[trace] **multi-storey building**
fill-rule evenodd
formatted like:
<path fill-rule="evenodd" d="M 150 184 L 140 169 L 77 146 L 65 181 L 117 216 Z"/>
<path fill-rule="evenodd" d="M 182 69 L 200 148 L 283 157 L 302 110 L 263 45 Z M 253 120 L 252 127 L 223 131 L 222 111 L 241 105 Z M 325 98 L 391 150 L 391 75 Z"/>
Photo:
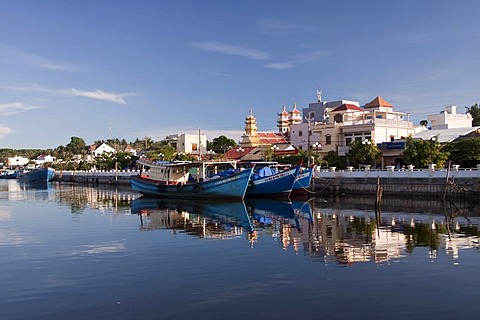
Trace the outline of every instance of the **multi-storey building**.
<path fill-rule="evenodd" d="M 199 134 L 176 134 L 167 136 L 166 139 L 167 143 L 173 147 L 179 152 L 182 152 L 198 156 L 206 154 L 207 150 L 207 138 L 205 134 Z"/>
<path fill-rule="evenodd" d="M 431 125 L 432 130 L 442 129 L 463 128 L 472 127 L 473 118 L 470 113 L 462 114 L 457 114 L 457 106 L 447 106 L 444 111 L 440 112 L 439 114 L 429 115 L 427 117 Z"/>
<path fill-rule="evenodd" d="M 354 141 L 364 141 L 375 144 L 404 138 L 415 133 L 415 127 L 409 119 L 409 113 L 395 111 L 392 105 L 379 96 L 361 108 L 358 102 L 345 100 L 330 102 L 318 101 L 303 110 L 306 123 L 290 126 L 290 142 L 296 147 L 302 149 L 312 149 L 324 155 L 330 151 L 334 151 L 343 157 L 349 150 L 349 145 Z"/>

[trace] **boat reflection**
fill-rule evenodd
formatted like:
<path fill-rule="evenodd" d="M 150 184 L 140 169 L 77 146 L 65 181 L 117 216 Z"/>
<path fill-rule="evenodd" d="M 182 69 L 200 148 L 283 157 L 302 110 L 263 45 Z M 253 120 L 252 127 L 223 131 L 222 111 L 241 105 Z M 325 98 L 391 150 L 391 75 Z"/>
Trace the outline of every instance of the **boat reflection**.
<path fill-rule="evenodd" d="M 452 258 L 453 263 L 458 263 L 461 249 L 480 248 L 480 217 L 468 217 L 463 214 L 419 214 L 383 212 L 381 216 L 376 216 L 374 210 L 342 210 L 331 208 L 317 207 L 314 201 L 285 201 L 259 198 L 247 199 L 243 202 L 213 202 L 152 199 L 143 197 L 134 200 L 131 206 L 131 212 L 140 216 L 141 230 L 171 229 L 175 232 L 183 232 L 203 238 L 229 239 L 246 237 L 252 248 L 259 242 L 274 240 L 285 251 L 292 251 L 296 254 L 302 253 L 316 263 L 348 265 L 353 263 L 372 262 L 377 264 L 404 259 L 416 250 L 426 250 L 428 258 L 434 261 L 439 253 L 444 253 Z"/>
<path fill-rule="evenodd" d="M 241 236 L 245 231 L 253 237 L 254 229 L 250 217 L 247 212 L 244 203 L 240 201 L 228 202 L 196 201 L 141 197 L 134 200 L 131 205 L 131 213 L 139 215 L 141 224 L 140 230 L 172 229 L 175 232 L 180 231 L 203 238 L 216 238 L 225 239 Z"/>

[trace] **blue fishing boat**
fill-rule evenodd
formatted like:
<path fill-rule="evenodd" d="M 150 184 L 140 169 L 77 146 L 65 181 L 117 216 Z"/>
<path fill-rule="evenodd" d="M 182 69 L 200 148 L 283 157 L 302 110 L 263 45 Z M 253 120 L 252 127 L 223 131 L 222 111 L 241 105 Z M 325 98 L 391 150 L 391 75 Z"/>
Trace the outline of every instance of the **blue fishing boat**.
<path fill-rule="evenodd" d="M 247 189 L 246 196 L 258 197 L 273 196 L 288 196 L 292 190 L 293 184 L 297 176 L 301 166 L 300 165 L 280 171 L 278 171 L 270 165 L 266 165 L 264 166 L 260 166 L 258 170 L 256 170 L 252 176 L 251 180 Z"/>
<path fill-rule="evenodd" d="M 17 181 L 24 183 L 43 183 L 50 182 L 53 178 L 55 174 L 55 169 L 47 167 L 43 167 L 41 168 L 36 168 L 32 169 L 26 168 L 22 168 L 18 171 L 17 176 Z"/>
<path fill-rule="evenodd" d="M 308 193 L 310 189 L 311 182 L 315 171 L 315 166 L 311 166 L 310 168 L 301 168 L 296 178 L 292 188 L 292 194 L 295 195 L 304 195 Z"/>
<path fill-rule="evenodd" d="M 1 172 L 0 177 L 2 179 L 16 179 L 18 171 L 16 170 L 12 170 L 8 169 Z"/>
<path fill-rule="evenodd" d="M 232 161 L 188 162 L 174 162 L 158 161 L 154 162 L 142 159 L 136 162 L 142 167 L 139 176 L 132 176 L 130 180 L 132 189 L 148 196 L 172 198 L 210 199 L 231 198 L 243 199 L 254 167 L 244 169 L 236 168 L 236 162 Z"/>

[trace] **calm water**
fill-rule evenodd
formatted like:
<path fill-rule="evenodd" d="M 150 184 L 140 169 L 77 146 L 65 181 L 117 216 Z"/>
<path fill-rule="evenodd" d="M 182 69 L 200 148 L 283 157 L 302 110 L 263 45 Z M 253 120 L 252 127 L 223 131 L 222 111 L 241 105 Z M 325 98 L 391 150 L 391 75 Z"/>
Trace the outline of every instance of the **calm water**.
<path fill-rule="evenodd" d="M 0 319 L 347 319 L 387 318 L 392 319 L 461 319 L 477 317 L 480 310 L 478 287 L 480 283 L 479 214 L 475 205 L 456 204 L 443 206 L 438 202 L 407 199 L 385 199 L 380 217 L 376 218 L 371 199 L 316 200 L 308 202 L 249 201 L 242 203 L 167 202 L 143 198 L 131 191 L 54 184 L 45 189 L 23 186 L 14 181 L 2 180 L 0 187 Z"/>

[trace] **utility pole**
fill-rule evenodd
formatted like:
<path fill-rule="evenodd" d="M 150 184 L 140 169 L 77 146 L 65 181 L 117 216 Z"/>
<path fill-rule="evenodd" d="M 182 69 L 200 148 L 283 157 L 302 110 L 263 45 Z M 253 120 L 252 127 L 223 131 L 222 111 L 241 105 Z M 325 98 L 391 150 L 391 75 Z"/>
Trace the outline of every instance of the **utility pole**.
<path fill-rule="evenodd" d="M 308 124 L 307 141 L 307 157 L 308 165 L 310 168 L 310 144 L 311 128 L 311 124 L 312 118 L 311 120 L 310 114 L 308 118 L 306 116 L 305 119 L 306 119 Z"/>

